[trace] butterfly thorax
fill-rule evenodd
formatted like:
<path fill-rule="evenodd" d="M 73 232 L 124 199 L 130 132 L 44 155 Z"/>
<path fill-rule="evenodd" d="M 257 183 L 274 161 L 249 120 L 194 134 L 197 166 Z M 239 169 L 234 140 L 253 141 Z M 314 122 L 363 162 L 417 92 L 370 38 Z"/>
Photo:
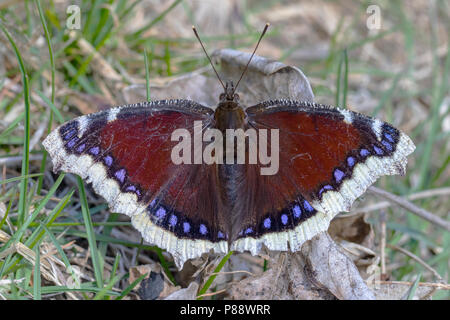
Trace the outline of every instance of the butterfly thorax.
<path fill-rule="evenodd" d="M 237 129 L 241 128 L 244 129 L 245 123 L 245 113 L 239 102 L 239 95 L 235 93 L 235 89 L 232 81 L 227 81 L 224 92 L 220 96 L 220 101 L 215 111 L 214 117 L 216 122 L 216 128 L 220 130 L 225 133 L 226 129 Z"/>

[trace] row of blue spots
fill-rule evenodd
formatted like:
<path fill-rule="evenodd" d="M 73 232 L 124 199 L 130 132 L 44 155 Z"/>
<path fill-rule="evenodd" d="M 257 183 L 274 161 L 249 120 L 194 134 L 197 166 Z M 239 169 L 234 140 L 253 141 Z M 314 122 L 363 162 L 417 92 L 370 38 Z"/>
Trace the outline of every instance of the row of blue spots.
<path fill-rule="evenodd" d="M 315 210 L 307 200 L 303 200 L 301 204 L 295 204 L 292 208 L 291 212 L 295 220 L 301 219 L 304 213 L 312 214 Z M 262 222 L 263 229 L 267 230 L 271 230 L 275 227 L 274 224 L 274 218 L 270 217 L 266 217 Z M 289 214 L 282 212 L 279 218 L 279 222 L 281 222 L 280 226 L 287 226 L 289 223 Z M 239 236 L 250 235 L 254 233 L 255 229 L 252 227 L 247 227 L 239 232 Z"/>
<path fill-rule="evenodd" d="M 169 213 L 163 206 L 159 206 L 155 211 L 154 205 L 156 200 L 153 200 L 151 204 L 149 205 L 147 210 L 151 213 L 154 218 L 154 222 L 162 226 L 166 225 L 169 230 L 174 230 L 180 223 L 178 215 L 175 213 Z M 195 230 L 193 230 L 193 226 L 190 222 L 182 221 L 180 227 L 182 228 L 182 232 L 186 235 L 195 233 Z M 201 236 L 206 236 L 210 233 L 207 226 L 203 223 L 199 223 L 197 231 Z M 219 239 L 225 239 L 226 235 L 222 232 L 218 230 L 217 237 Z M 246 232 L 254 232 L 250 230 Z M 166 215 L 167 219 L 165 221 Z"/>
<path fill-rule="evenodd" d="M 72 149 L 80 139 L 77 135 L 78 129 L 78 123 L 75 121 L 65 126 L 63 126 L 60 130 L 62 136 L 65 141 L 69 140 L 66 145 L 68 148 Z M 126 178 L 126 170 L 122 168 L 118 170 L 114 173 L 114 177 L 121 183 L 123 184 Z M 99 146 L 95 145 L 89 148 L 88 153 L 94 156 L 98 156 L 100 154 L 101 150 Z M 133 185 L 129 185 L 125 190 L 129 192 L 133 192 L 139 197 L 141 196 L 141 192 L 137 187 Z M 107 167 L 111 167 L 113 164 L 113 157 L 109 155 L 104 155 L 103 160 Z M 82 143 L 75 148 L 78 153 L 82 153 L 87 148 L 87 143 Z"/>
<path fill-rule="evenodd" d="M 385 138 L 381 140 L 381 143 L 385 149 L 382 148 L 376 145 L 371 146 L 375 155 L 381 156 L 385 155 L 386 151 L 385 150 L 389 153 L 393 151 L 394 148 L 392 144 L 395 144 L 396 141 L 394 137 L 397 135 L 394 128 L 386 125 L 384 128 L 383 137 Z M 344 171 L 339 168 L 335 168 L 333 172 L 333 176 L 336 183 L 339 184 L 343 181 L 346 175 Z M 357 161 L 354 156 L 348 156 L 346 159 L 347 165 L 349 168 L 353 168 Z M 371 155 L 371 152 L 366 148 L 360 148 L 359 153 L 360 157 L 363 159 Z M 327 184 L 319 190 L 319 196 L 322 196 L 323 193 L 329 190 L 333 190 L 334 189 L 332 185 Z"/>
<path fill-rule="evenodd" d="M 333 175 L 335 180 L 337 184 L 341 183 L 345 177 L 345 172 L 338 168 L 337 168 L 333 171 Z M 353 156 L 350 156 L 345 159 L 349 168 L 351 168 L 355 166 L 356 160 Z M 360 157 L 364 158 L 370 155 L 369 149 L 363 148 L 359 151 Z M 321 188 L 319 192 L 319 196 L 320 196 L 326 191 L 335 189 L 330 185 L 325 185 L 325 186 Z M 377 146 L 374 145 L 373 148 L 376 154 L 381 155 L 384 153 L 382 149 Z"/>
<path fill-rule="evenodd" d="M 70 149 L 72 149 L 78 142 L 80 140 L 78 136 L 77 137 L 78 131 L 78 121 L 74 121 L 67 124 L 60 129 L 60 134 L 62 137 L 63 141 L 66 141 L 66 147 Z M 77 149 L 77 150 L 80 149 L 80 145 Z M 81 149 L 84 150 L 83 146 Z M 83 151 L 78 151 L 81 152 Z"/>
<path fill-rule="evenodd" d="M 61 135 L 63 140 L 66 141 L 70 140 L 72 137 L 78 133 L 78 121 L 74 120 L 76 121 L 69 122 L 68 124 L 64 125 L 60 128 L 60 135 Z"/>
<path fill-rule="evenodd" d="M 385 139 L 384 138 L 381 142 L 385 148 L 391 152 L 393 151 L 393 146 L 391 145 L 396 143 L 396 141 L 393 135 L 396 134 L 395 129 L 391 127 L 387 126 L 384 128 L 389 132 L 384 132 L 383 135 Z"/>

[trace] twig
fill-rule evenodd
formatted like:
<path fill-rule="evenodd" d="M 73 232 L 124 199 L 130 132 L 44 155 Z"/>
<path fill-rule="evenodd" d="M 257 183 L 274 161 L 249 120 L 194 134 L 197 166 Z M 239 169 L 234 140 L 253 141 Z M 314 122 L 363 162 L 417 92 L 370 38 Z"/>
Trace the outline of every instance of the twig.
<path fill-rule="evenodd" d="M 435 196 L 450 195 L 450 187 L 446 187 L 444 188 L 440 188 L 427 190 L 412 194 L 406 197 L 409 200 L 416 200 Z M 391 202 L 387 201 L 383 201 L 372 205 L 364 206 L 366 207 L 357 208 L 350 212 L 354 214 L 367 212 L 376 211 L 387 208 L 391 206 Z"/>
<path fill-rule="evenodd" d="M 0 165 L 5 165 L 9 166 L 21 164 L 23 156 L 21 155 L 19 156 L 15 156 L 3 158 L 0 159 Z M 31 161 L 38 160 L 42 160 L 42 154 L 30 154 L 29 160 Z"/>
<path fill-rule="evenodd" d="M 380 246 L 381 266 L 381 274 L 382 276 L 386 274 L 385 254 L 386 242 L 386 213 L 383 209 L 380 213 L 380 237 L 381 237 L 380 242 Z"/>
<path fill-rule="evenodd" d="M 417 206 L 401 197 L 395 195 L 384 190 L 383 190 L 373 186 L 369 188 L 370 192 L 374 193 L 387 199 L 406 209 L 412 213 L 428 221 L 449 231 L 450 231 L 450 222 L 446 221 L 439 217 L 424 209 Z"/>
<path fill-rule="evenodd" d="M 418 286 L 435 288 L 445 290 L 450 290 L 450 284 L 434 283 L 429 283 L 419 282 Z M 403 281 L 389 281 L 378 280 L 374 281 L 370 281 L 370 284 L 394 284 L 401 285 L 410 286 L 414 283 L 413 282 Z"/>
<path fill-rule="evenodd" d="M 230 271 L 226 272 L 224 271 L 212 273 L 211 276 L 214 275 L 222 275 L 231 274 L 242 273 L 246 273 L 250 275 L 251 276 L 255 276 L 255 274 L 251 272 L 244 270 L 237 270 L 235 271 Z"/>
<path fill-rule="evenodd" d="M 398 251 L 401 252 L 414 260 L 420 264 L 428 270 L 433 273 L 440 283 L 443 283 L 444 280 L 443 279 L 437 271 L 435 270 L 419 257 L 407 250 L 397 246 L 389 244 L 387 244 L 387 247 Z"/>
<path fill-rule="evenodd" d="M 199 295 L 195 298 L 206 297 L 207 297 L 219 294 L 227 291 L 227 289 L 223 289 L 218 291 L 202 294 L 203 295 Z"/>

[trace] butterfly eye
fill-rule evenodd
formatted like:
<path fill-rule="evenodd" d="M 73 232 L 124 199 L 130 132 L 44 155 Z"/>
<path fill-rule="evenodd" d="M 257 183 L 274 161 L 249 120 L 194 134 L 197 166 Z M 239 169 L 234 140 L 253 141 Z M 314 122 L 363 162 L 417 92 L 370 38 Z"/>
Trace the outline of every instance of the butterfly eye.
<path fill-rule="evenodd" d="M 221 93 L 223 94 L 220 94 L 219 99 L 221 101 L 225 99 L 225 93 Z"/>

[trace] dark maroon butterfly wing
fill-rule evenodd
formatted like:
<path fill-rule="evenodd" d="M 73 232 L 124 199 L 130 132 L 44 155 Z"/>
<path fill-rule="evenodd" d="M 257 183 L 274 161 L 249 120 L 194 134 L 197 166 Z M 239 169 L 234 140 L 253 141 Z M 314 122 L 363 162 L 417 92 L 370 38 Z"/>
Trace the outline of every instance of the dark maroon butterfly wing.
<path fill-rule="evenodd" d="M 179 266 L 186 260 L 195 257 L 212 248 L 219 252 L 227 252 L 227 245 L 223 238 L 217 206 L 217 184 L 214 166 L 201 164 L 174 164 L 171 157 L 172 149 L 179 141 L 172 141 L 171 136 L 176 129 L 187 129 L 192 137 L 195 121 L 201 121 L 203 131 L 213 124 L 213 111 L 194 102 L 185 100 L 165 100 L 119 107 L 75 119 L 54 130 L 43 143 L 53 160 L 54 168 L 77 174 L 91 182 L 95 191 L 106 199 L 113 211 L 130 215 L 133 224 L 142 234 L 147 241 L 171 252 Z"/>
<path fill-rule="evenodd" d="M 353 112 L 310 103 L 285 100 L 277 100 L 262 103 L 246 109 L 249 126 L 258 129 L 279 129 L 279 172 L 274 175 L 260 175 L 260 165 L 248 165 L 246 183 L 241 188 L 246 198 L 248 210 L 242 212 L 240 238 L 233 245 L 231 249 L 258 252 L 263 243 L 269 248 L 275 250 L 288 250 L 288 244 L 294 252 L 304 242 L 319 232 L 327 229 L 330 221 L 337 213 L 349 210 L 352 203 L 381 175 L 403 174 L 406 164 L 406 158 L 415 148 L 411 140 L 404 134 L 387 123 Z"/>

